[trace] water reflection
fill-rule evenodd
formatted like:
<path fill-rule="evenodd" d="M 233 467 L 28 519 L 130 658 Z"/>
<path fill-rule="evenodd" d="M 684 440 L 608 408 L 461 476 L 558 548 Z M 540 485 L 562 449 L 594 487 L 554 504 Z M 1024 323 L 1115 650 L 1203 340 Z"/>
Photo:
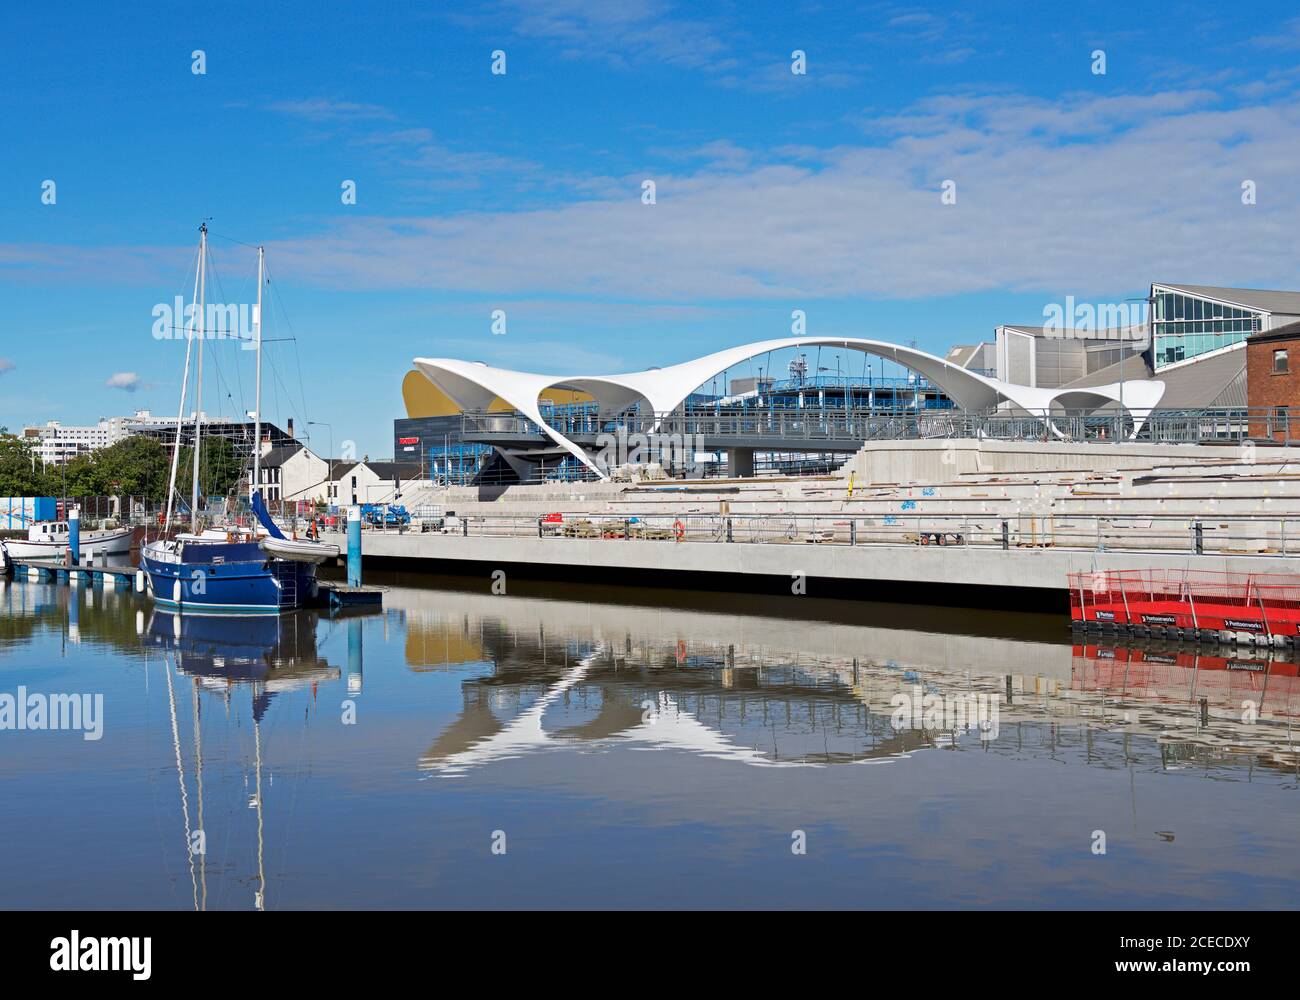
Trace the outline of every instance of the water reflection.
<path fill-rule="evenodd" d="M 421 758 L 422 768 L 444 774 L 460 774 L 473 767 L 578 742 L 598 747 L 616 743 L 639 749 L 669 749 L 756 766 L 813 767 L 842 762 L 891 759 L 927 743 L 922 733 L 897 732 L 863 705 L 851 684 L 821 666 L 755 662 L 730 646 L 725 652 L 696 643 L 633 642 L 629 634 L 619 648 L 608 642 L 523 635 L 503 629 L 501 621 L 487 621 L 481 633 L 493 672 L 463 683 L 464 711 L 456 722 L 442 731 Z"/>
<path fill-rule="evenodd" d="M 218 698 L 227 710 L 238 689 L 246 689 L 251 702 L 253 742 L 252 778 L 247 807 L 256 813 L 256 881 L 252 904 L 259 910 L 266 909 L 266 847 L 264 801 L 263 721 L 273 697 L 339 679 L 340 669 L 330 666 L 317 652 L 318 616 L 312 611 L 299 611 L 279 617 L 187 616 L 154 609 L 141 640 L 146 647 L 162 650 L 185 848 L 195 910 L 208 909 L 208 830 L 205 824 L 204 771 L 201 692 Z M 174 674 L 191 678 L 192 752 L 187 755 L 179 728 Z M 195 811 L 191 818 L 189 790 L 192 778 Z"/>
<path fill-rule="evenodd" d="M 1063 622 L 985 629 L 949 611 L 787 602 L 784 610 L 728 595 L 667 595 L 668 604 L 614 602 L 612 594 L 550 587 L 547 596 L 495 596 L 461 588 L 391 586 L 381 615 L 333 619 L 309 610 L 278 618 L 197 618 L 158 612 L 134 591 L 14 582 L 0 585 L 0 689 L 105 692 L 105 739 L 0 733 L 0 793 L 0 816 L 12 833 L 0 874 L 13 905 L 235 908 L 533 905 L 864 905 L 852 887 L 871 884 L 870 905 L 1061 905 L 1079 903 L 1285 905 L 1300 884 L 1289 831 L 1300 760 L 1293 741 L 1300 668 L 1291 658 L 1175 647 L 1072 645 Z M 792 828 L 815 831 L 818 861 L 793 881 L 780 870 Z M 485 835 L 508 828 L 527 878 L 492 856 Z M 1103 827 L 1127 853 L 1105 869 L 1095 864 L 1088 835 Z M 997 706 L 993 720 L 957 710 L 978 702 Z M 100 850 L 89 857 L 81 841 L 89 828 Z M 989 883 L 990 864 L 1017 877 Z"/>
<path fill-rule="evenodd" d="M 1300 703 L 1296 663 L 1262 650 L 1231 655 L 1170 647 L 1099 647 L 992 637 L 979 637 L 826 621 L 799 623 L 753 615 L 432 592 L 407 591 L 395 602 L 406 612 L 406 663 L 418 672 L 480 662 L 483 672 L 461 683 L 463 704 L 459 718 L 440 732 L 420 758 L 421 769 L 448 777 L 521 756 L 581 745 L 594 752 L 619 747 L 681 751 L 756 766 L 811 767 L 895 760 L 921 749 L 963 748 L 1022 753 L 1037 745 L 1100 766 L 1121 766 L 1143 754 L 1154 760 L 1232 767 L 1250 755 L 1275 768 L 1295 769 L 1298 761 L 1291 731 Z M 995 705 L 993 725 L 979 726 L 959 709 L 978 700 Z"/>
<path fill-rule="evenodd" d="M 275 695 L 339 679 L 340 669 L 329 665 L 317 652 L 318 614 L 307 609 L 280 616 L 192 616 L 152 610 L 142 642 L 149 647 L 170 653 L 170 660 L 181 673 L 198 679 L 204 689 L 229 697 L 238 686 L 248 686 L 255 719 L 260 722 Z"/>

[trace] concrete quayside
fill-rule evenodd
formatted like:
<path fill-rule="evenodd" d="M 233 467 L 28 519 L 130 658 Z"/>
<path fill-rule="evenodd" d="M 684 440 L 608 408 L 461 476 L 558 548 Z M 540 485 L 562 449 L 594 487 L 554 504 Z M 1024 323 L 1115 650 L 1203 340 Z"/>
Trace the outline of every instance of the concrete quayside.
<path fill-rule="evenodd" d="M 469 487 L 427 488 L 405 498 L 415 517 L 410 527 L 365 530 L 361 544 L 368 564 L 396 569 L 577 579 L 826 596 L 868 596 L 936 603 L 1065 609 L 1069 573 L 1150 569 L 1279 574 L 1295 573 L 1300 542 L 1300 450 L 1276 447 L 1117 443 L 1011 442 L 975 439 L 870 443 L 830 477 L 691 480 L 522 485 L 489 490 Z"/>

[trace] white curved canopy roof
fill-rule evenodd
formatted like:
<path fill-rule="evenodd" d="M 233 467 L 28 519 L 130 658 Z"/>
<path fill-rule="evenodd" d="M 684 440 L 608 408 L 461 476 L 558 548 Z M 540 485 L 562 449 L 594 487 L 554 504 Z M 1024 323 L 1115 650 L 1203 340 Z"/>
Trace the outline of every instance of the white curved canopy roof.
<path fill-rule="evenodd" d="M 657 417 L 676 410 L 694 390 L 722 371 L 767 352 L 806 347 L 831 347 L 854 350 L 892 360 L 924 376 L 964 409 L 990 409 L 1007 401 L 1050 424 L 1049 411 L 1054 402 L 1070 408 L 1092 408 L 1120 401 L 1134 416 L 1135 434 L 1164 393 L 1164 382 L 1149 380 L 1129 381 L 1121 384 L 1066 390 L 1023 386 L 979 375 L 925 352 L 887 342 L 859 338 L 787 337 L 742 345 L 671 366 L 615 375 L 546 375 L 496 368 L 485 364 L 454 359 L 416 358 L 413 366 L 464 410 L 485 410 L 498 397 L 538 425 L 552 440 L 599 474 L 604 475 L 582 448 L 548 425 L 541 415 L 539 401 L 544 390 L 568 387 L 589 393 L 606 416 L 643 401 Z"/>

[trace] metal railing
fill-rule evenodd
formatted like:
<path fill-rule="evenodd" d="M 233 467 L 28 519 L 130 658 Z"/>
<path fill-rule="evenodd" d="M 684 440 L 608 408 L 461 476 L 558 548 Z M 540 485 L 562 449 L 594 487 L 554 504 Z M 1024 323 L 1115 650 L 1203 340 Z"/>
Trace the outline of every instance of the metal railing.
<path fill-rule="evenodd" d="M 1053 412 L 1046 418 L 1006 409 L 974 410 L 903 407 L 891 408 L 767 407 L 687 410 L 649 416 L 633 414 L 602 418 L 594 412 L 571 412 L 553 415 L 551 426 L 563 436 L 591 444 L 601 434 L 698 435 L 723 445 L 728 438 L 758 438 L 780 443 L 832 441 L 842 446 L 882 440 L 982 437 L 1001 440 L 1136 441 L 1183 443 L 1231 443 L 1253 438 L 1285 442 L 1300 439 L 1300 421 L 1293 423 L 1285 408 L 1158 409 L 1127 414 L 1109 412 L 1088 414 Z M 462 435 L 467 438 L 550 441 L 542 428 L 519 412 L 470 411 L 462 412 Z M 1134 436 L 1134 415 L 1143 422 Z"/>
<path fill-rule="evenodd" d="M 1180 515 L 1123 516 L 1022 514 L 1008 518 L 995 515 L 886 514 L 874 515 L 818 514 L 639 513 L 457 514 L 450 512 L 430 524 L 417 519 L 401 531 L 436 532 L 479 538 L 526 537 L 679 543 L 764 544 L 824 544 L 846 546 L 934 546 L 1102 551 L 1118 550 L 1222 555 L 1291 557 L 1300 554 L 1300 534 L 1285 514 L 1269 516 L 1245 515 L 1204 519 Z M 398 532 L 397 527 L 366 527 L 368 531 Z"/>

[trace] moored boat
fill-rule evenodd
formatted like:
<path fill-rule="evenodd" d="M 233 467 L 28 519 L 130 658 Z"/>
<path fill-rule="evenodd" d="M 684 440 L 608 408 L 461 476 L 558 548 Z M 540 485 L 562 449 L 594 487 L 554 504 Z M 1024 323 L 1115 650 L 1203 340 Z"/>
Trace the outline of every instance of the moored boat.
<path fill-rule="evenodd" d="M 69 524 L 65 521 L 35 523 L 29 527 L 27 540 L 17 539 L 6 540 L 3 544 L 10 558 L 15 560 L 30 559 L 61 559 L 70 546 Z M 96 530 L 79 530 L 79 562 L 83 562 L 94 553 L 104 556 L 129 554 L 134 544 L 135 529 L 132 525 L 119 528 Z"/>
<path fill-rule="evenodd" d="M 200 531 L 199 479 L 202 432 L 202 397 L 204 298 L 207 252 L 207 227 L 200 227 L 194 336 L 187 328 L 187 344 L 164 524 L 170 524 L 185 414 L 191 351 L 198 342 L 194 410 L 192 491 L 190 496 L 191 530 L 173 538 L 156 540 L 141 549 L 141 564 L 156 603 L 186 613 L 276 614 L 301 607 L 316 597 L 316 565 L 338 552 L 337 546 L 286 538 L 265 509 L 261 496 L 251 487 L 258 481 L 260 452 L 255 444 L 250 481 L 250 502 L 265 535 L 243 527 L 220 526 Z M 257 358 L 253 441 L 261 441 L 262 287 L 264 283 L 264 251 L 258 247 L 258 303 L 254 314 Z"/>
<path fill-rule="evenodd" d="M 269 558 L 253 534 L 210 531 L 199 534 L 182 534 L 173 539 L 152 543 L 143 549 L 140 558 L 154 598 L 159 605 L 191 613 L 275 614 L 302 606 L 316 595 L 315 563 Z"/>

